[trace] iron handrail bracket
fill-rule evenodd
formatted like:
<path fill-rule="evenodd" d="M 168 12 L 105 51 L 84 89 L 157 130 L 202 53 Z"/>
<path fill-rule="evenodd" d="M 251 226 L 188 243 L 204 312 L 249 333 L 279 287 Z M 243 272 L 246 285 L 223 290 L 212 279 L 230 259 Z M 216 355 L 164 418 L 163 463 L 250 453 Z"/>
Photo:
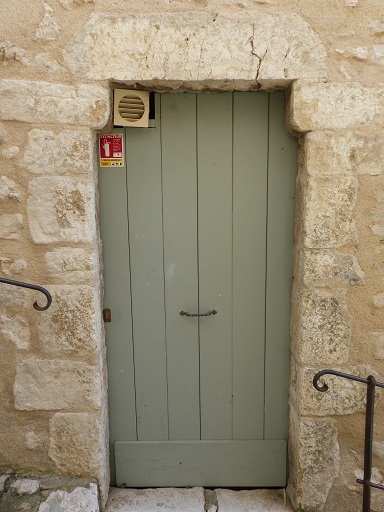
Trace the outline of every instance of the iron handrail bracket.
<path fill-rule="evenodd" d="M 33 305 L 35 310 L 42 311 L 47 310 L 50 306 L 52 302 L 52 297 L 48 290 L 40 286 L 27 283 L 23 282 L 16 281 L 4 278 L 0 278 L 0 283 L 3 283 L 34 290 L 36 290 L 44 294 L 47 300 L 47 304 L 41 307 L 36 300 Z"/>
<path fill-rule="evenodd" d="M 363 479 L 357 479 L 357 482 L 363 484 L 363 507 L 362 512 L 370 512 L 371 496 L 371 487 L 384 490 L 384 486 L 371 482 L 372 468 L 372 453 L 373 435 L 374 417 L 375 391 L 376 387 L 384 388 L 384 383 L 377 381 L 375 377 L 370 375 L 366 378 L 359 377 L 334 370 L 322 370 L 315 375 L 313 379 L 313 384 L 316 389 L 321 392 L 325 392 L 329 389 L 326 383 L 320 385 L 319 380 L 323 375 L 332 375 L 359 382 L 367 385 L 366 415 L 365 428 L 364 459 L 364 475 Z"/>

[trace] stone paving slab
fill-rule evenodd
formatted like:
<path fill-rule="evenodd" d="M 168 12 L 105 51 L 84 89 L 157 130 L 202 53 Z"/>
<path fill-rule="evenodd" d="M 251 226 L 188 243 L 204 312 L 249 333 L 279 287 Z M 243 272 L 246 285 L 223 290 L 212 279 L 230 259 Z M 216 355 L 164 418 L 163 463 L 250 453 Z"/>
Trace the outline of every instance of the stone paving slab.
<path fill-rule="evenodd" d="M 284 506 L 284 496 L 282 490 L 268 490 L 264 489 L 245 491 L 235 491 L 224 489 L 217 489 L 213 491 L 207 491 L 210 495 L 209 502 L 216 501 L 211 499 L 214 493 L 217 498 L 217 504 L 205 502 L 208 495 L 204 495 L 204 488 L 198 488 L 185 489 L 175 488 L 143 489 L 126 489 L 112 488 L 108 500 L 106 512 L 206 512 L 293 512 L 293 508 L 288 503 Z"/>
<path fill-rule="evenodd" d="M 203 488 L 182 489 L 174 488 L 144 489 L 123 489 L 113 488 L 110 493 L 107 505 L 106 512 L 167 512 L 171 511 L 176 512 L 204 512 L 204 507 L 205 501 Z"/>
<path fill-rule="evenodd" d="M 233 491 L 225 489 L 216 489 L 216 493 L 218 501 L 218 512 L 293 512 L 293 508 L 288 503 L 284 506 L 284 496 L 282 490 L 268 490 L 264 489 L 240 491 Z"/>

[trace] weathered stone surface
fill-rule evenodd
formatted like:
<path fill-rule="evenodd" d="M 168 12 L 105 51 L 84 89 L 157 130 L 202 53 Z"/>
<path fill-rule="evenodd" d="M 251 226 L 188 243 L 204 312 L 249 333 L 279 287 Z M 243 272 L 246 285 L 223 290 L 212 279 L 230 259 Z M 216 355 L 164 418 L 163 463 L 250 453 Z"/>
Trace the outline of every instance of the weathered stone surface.
<path fill-rule="evenodd" d="M 192 11 L 186 12 L 155 14 L 136 14 L 117 16 L 94 14 L 85 26 L 65 49 L 65 59 L 69 67 L 79 75 L 94 79 L 143 80 L 205 81 L 226 80 L 246 80 L 255 83 L 259 80 L 274 80 L 279 83 L 298 78 L 320 80 L 326 78 L 325 67 L 326 52 L 320 39 L 304 20 L 297 15 L 288 13 L 269 14 L 258 11 L 213 14 L 205 12 Z"/>
<path fill-rule="evenodd" d="M 13 120 L 31 123 L 50 123 L 88 126 L 96 129 L 104 126 L 108 120 L 109 112 L 109 94 L 107 89 L 99 85 L 92 84 L 73 86 L 52 83 L 17 80 L 1 80 L 0 85 L 0 117 L 4 120 Z"/>
<path fill-rule="evenodd" d="M 9 178 L 5 176 L 0 176 L 0 200 L 13 200 L 18 202 L 20 199 L 20 194 L 17 189 L 16 183 L 12 180 Z"/>
<path fill-rule="evenodd" d="M 77 285 L 79 286 L 64 285 L 54 286 L 52 285 L 48 287 L 53 299 L 52 305 L 43 315 L 39 315 L 37 322 L 39 338 L 45 352 L 53 355 L 60 356 L 72 355 L 77 356 L 84 356 L 90 354 L 94 354 L 96 350 L 95 313 L 94 292 L 92 287 Z"/>
<path fill-rule="evenodd" d="M 30 306 L 36 299 L 41 298 L 41 293 L 32 291 L 17 287 L 11 286 L 2 286 L 1 291 L 1 305 L 5 307 L 10 306 L 15 306 L 18 308 L 24 309 L 28 305 Z"/>
<path fill-rule="evenodd" d="M 335 479 L 339 476 L 340 470 L 340 456 L 336 423 L 333 419 L 322 419 L 296 418 L 296 422 L 292 427 L 292 434 L 295 438 L 296 449 L 298 452 L 297 470 L 298 482 L 298 486 L 296 490 L 296 499 L 297 503 L 303 510 L 311 512 L 319 511 L 323 509 L 329 493 Z"/>
<path fill-rule="evenodd" d="M 11 276 L 15 274 L 22 274 L 27 268 L 27 262 L 22 259 L 17 259 L 4 257 L 0 257 L 0 268 L 2 273 L 7 276 Z"/>
<path fill-rule="evenodd" d="M 370 23 L 371 30 L 372 29 L 375 34 L 383 34 L 384 32 L 384 20 L 375 20 Z"/>
<path fill-rule="evenodd" d="M 45 440 L 43 436 L 35 433 L 34 431 L 29 431 L 25 436 L 25 443 L 28 449 L 33 451 L 37 451 L 42 449 L 45 443 Z"/>
<path fill-rule="evenodd" d="M 45 254 L 45 263 L 48 272 L 57 279 L 65 283 L 77 284 L 88 281 L 92 278 L 93 274 L 94 262 L 92 253 L 88 250 L 81 248 L 60 248 Z"/>
<path fill-rule="evenodd" d="M 380 294 L 376 294 L 373 298 L 373 303 L 374 307 L 379 308 L 380 308 L 384 307 L 384 293 L 378 293 Z"/>
<path fill-rule="evenodd" d="M 76 242 L 90 242 L 93 236 L 91 187 L 87 181 L 66 177 L 40 177 L 31 181 L 29 187 L 29 197 L 27 205 L 28 217 L 32 238 L 35 243 Z"/>
<path fill-rule="evenodd" d="M 91 146 L 91 136 L 90 131 L 70 130 L 64 130 L 55 135 L 54 131 L 36 129 L 32 129 L 28 135 L 28 142 L 24 154 L 24 164 L 30 172 L 37 174 L 90 174 L 92 149 Z"/>
<path fill-rule="evenodd" d="M 49 422 L 50 437 L 49 452 L 49 456 L 55 463 L 60 472 L 75 476 L 94 476 L 101 463 L 100 452 L 94 448 L 100 444 L 100 429 L 98 418 L 94 415 L 83 413 L 56 413 Z"/>
<path fill-rule="evenodd" d="M 20 240 L 23 228 L 23 218 L 21 214 L 4 214 L 0 216 L 0 238 L 4 239 L 15 240 Z"/>
<path fill-rule="evenodd" d="M 352 414 L 356 412 L 361 412 L 365 410 L 366 389 L 360 383 L 330 375 L 324 376 L 319 383 L 326 383 L 329 389 L 325 392 L 316 391 L 312 383 L 313 378 L 318 371 L 323 368 L 316 368 L 303 368 L 298 371 L 298 383 L 297 392 L 300 397 L 301 408 L 300 413 L 304 415 L 326 416 Z M 375 374 L 372 369 L 363 365 L 358 366 L 344 367 L 332 367 L 332 369 L 356 375 L 365 378 L 371 374 Z"/>
<path fill-rule="evenodd" d="M 308 251 L 302 252 L 303 274 L 303 280 L 305 285 L 312 286 L 337 286 L 346 283 L 352 285 L 360 285 L 364 284 L 365 274 L 361 269 L 355 256 L 347 254 L 339 253 L 333 250 L 316 250 Z"/>
<path fill-rule="evenodd" d="M 42 20 L 40 23 L 38 28 L 35 33 L 35 40 L 40 41 L 52 41 L 56 39 L 60 33 L 61 29 L 56 19 L 53 14 L 53 10 L 48 3 L 44 3 L 44 15 Z"/>
<path fill-rule="evenodd" d="M 380 360 L 384 359 L 384 332 L 373 332 L 371 333 L 370 334 L 370 342 L 373 348 L 374 358 Z"/>
<path fill-rule="evenodd" d="M 7 146 L 2 150 L 2 154 L 4 158 L 9 159 L 16 157 L 20 152 L 20 150 L 18 146 Z"/>
<path fill-rule="evenodd" d="M 8 316 L 4 314 L 0 314 L 0 330 L 3 335 L 4 339 L 13 343 L 19 349 L 27 350 L 29 348 L 30 334 L 30 330 L 27 321 L 19 315 L 13 316 Z"/>
<path fill-rule="evenodd" d="M 216 489 L 216 491 L 218 502 L 218 508 L 219 512 L 285 512 L 293 511 L 293 508 L 288 504 L 284 506 L 284 498 L 282 490 L 268 490 L 264 489 L 254 490 L 236 491 L 224 489 Z"/>
<path fill-rule="evenodd" d="M 156 510 L 156 512 L 167 512 L 170 510 L 177 510 L 177 512 L 204 512 L 204 489 L 199 487 L 188 489 L 165 488 L 151 489 L 124 489 L 112 488 L 109 497 L 107 504 L 107 512 L 146 512 L 150 510 Z"/>
<path fill-rule="evenodd" d="M 97 486 L 91 483 L 89 489 L 85 488 L 78 488 L 71 492 L 59 491 L 51 493 L 47 500 L 39 506 L 38 512 L 67 512 L 71 511 L 82 512 L 99 512 L 99 509 L 97 493 Z"/>
<path fill-rule="evenodd" d="M 384 192 L 380 189 L 375 192 L 375 203 L 376 208 L 371 209 L 371 213 L 374 224 L 370 225 L 372 232 L 376 235 L 380 236 L 384 236 Z"/>
<path fill-rule="evenodd" d="M 336 49 L 336 52 L 341 55 L 346 59 L 354 59 L 358 61 L 363 61 L 375 65 L 384 65 L 384 45 L 372 45 L 370 46 L 365 46 L 352 48 L 342 49 Z"/>
<path fill-rule="evenodd" d="M 60 5 L 64 8 L 67 9 L 71 9 L 79 6 L 84 5 L 88 3 L 92 3 L 93 4 L 95 0 L 59 0 Z"/>
<path fill-rule="evenodd" d="M 4 492 L 6 482 L 8 481 L 11 475 L 9 474 L 3 474 L 5 475 L 0 475 L 0 493 Z"/>
<path fill-rule="evenodd" d="M 90 484 L 89 489 L 80 487 L 70 492 L 61 491 L 61 490 L 51 493 L 46 501 L 40 505 L 38 512 L 99 512 L 98 498 L 97 491 L 97 486 L 94 484 Z"/>
<path fill-rule="evenodd" d="M 49 53 L 45 52 L 37 54 L 34 59 L 33 63 L 38 67 L 43 68 L 43 72 L 46 71 L 55 76 L 57 81 L 57 76 L 61 74 L 66 72 L 66 68 L 60 65 L 56 59 L 52 57 Z"/>
<path fill-rule="evenodd" d="M 19 410 L 65 410 L 77 408 L 81 410 L 88 408 L 98 408 L 100 404 L 99 377 L 96 368 L 85 363 L 72 361 L 65 361 L 57 359 L 49 360 L 41 360 L 34 358 L 22 360 L 17 366 L 14 388 L 15 408 Z"/>
<path fill-rule="evenodd" d="M 382 441 L 373 441 L 373 454 L 383 459 L 384 459 L 384 442 Z"/>
<path fill-rule="evenodd" d="M 321 363 L 328 364 L 340 364 L 348 361 L 351 332 L 350 319 L 346 303 L 346 291 L 342 289 L 331 291 L 316 289 L 304 291 L 300 296 L 300 310 L 301 322 L 298 329 L 299 359 L 302 364 L 316 365 Z"/>
<path fill-rule="evenodd" d="M 315 131 L 307 134 L 306 139 L 306 169 L 309 174 L 319 175 L 350 174 L 355 172 L 359 174 L 378 175 L 384 173 L 384 138 L 380 132 L 367 135 L 357 134 L 353 132 L 342 133 L 327 131 Z"/>
<path fill-rule="evenodd" d="M 356 244 L 358 239 L 354 215 L 354 211 L 357 195 L 358 184 L 356 178 L 351 176 L 342 177 L 328 176 L 321 176 L 315 177 L 308 177 L 306 194 L 304 199 L 306 214 L 304 220 L 304 243 L 307 248 L 336 248 L 348 243 Z"/>
<path fill-rule="evenodd" d="M 298 131 L 350 129 L 357 129 L 362 126 L 370 125 L 377 128 L 384 125 L 384 84 L 377 84 L 370 86 L 365 86 L 358 83 L 331 83 L 321 84 L 298 82 L 293 87 L 291 98 L 291 125 L 293 129 Z"/>
<path fill-rule="evenodd" d="M 27 52 L 22 48 L 16 46 L 8 41 L 2 41 L 0 44 L 0 59 L 5 64 L 12 61 L 17 61 L 25 65 L 29 65 L 29 60 L 27 56 Z"/>
<path fill-rule="evenodd" d="M 36 493 L 39 489 L 40 488 L 40 484 L 38 480 L 26 479 L 17 479 L 12 483 L 10 487 L 17 493 L 15 494 L 23 495 L 23 494 L 27 495 L 31 495 Z"/>

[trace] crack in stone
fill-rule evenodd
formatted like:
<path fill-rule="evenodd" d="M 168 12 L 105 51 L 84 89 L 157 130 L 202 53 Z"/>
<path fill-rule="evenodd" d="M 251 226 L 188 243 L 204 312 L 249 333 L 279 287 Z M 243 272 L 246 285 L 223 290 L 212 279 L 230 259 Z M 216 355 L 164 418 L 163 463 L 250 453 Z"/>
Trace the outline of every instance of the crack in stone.
<path fill-rule="evenodd" d="M 217 498 L 216 491 L 213 489 L 204 489 L 204 511 L 207 512 L 219 512 L 218 500 Z"/>

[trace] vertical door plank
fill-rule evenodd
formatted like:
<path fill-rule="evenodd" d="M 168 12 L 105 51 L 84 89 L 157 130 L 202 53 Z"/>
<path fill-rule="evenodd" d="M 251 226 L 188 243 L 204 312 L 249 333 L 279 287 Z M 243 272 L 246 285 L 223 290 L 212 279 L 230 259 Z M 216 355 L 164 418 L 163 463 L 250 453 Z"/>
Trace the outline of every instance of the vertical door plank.
<path fill-rule="evenodd" d="M 268 95 L 263 93 L 234 93 L 233 187 L 233 396 L 233 439 L 262 439 L 264 426 L 264 358 L 265 336 L 265 295 L 266 245 L 267 177 L 268 137 Z"/>
<path fill-rule="evenodd" d="M 137 423 L 138 440 L 168 440 L 165 326 L 163 260 L 162 215 L 160 128 L 154 129 L 126 129 L 128 187 L 128 210 L 130 242 L 133 331 L 135 366 Z"/>
<path fill-rule="evenodd" d="M 293 229 L 294 215 L 294 200 L 295 182 L 297 167 L 297 143 L 296 139 L 287 135 L 284 130 L 284 93 L 274 93 L 270 95 L 269 158 L 268 193 L 267 280 L 266 352 L 265 401 L 265 439 L 280 439 L 287 438 L 288 432 L 288 392 L 290 345 L 290 300 L 292 280 Z"/>
<path fill-rule="evenodd" d="M 168 386 L 169 440 L 197 440 L 200 435 L 199 378 L 198 319 L 179 316 L 180 311 L 198 311 L 197 231 L 197 184 L 196 151 L 196 94 L 161 94 L 162 175 L 163 193 L 164 244 L 164 261 Z"/>
<path fill-rule="evenodd" d="M 109 399 L 110 437 L 111 442 L 127 439 L 137 440 L 136 425 L 134 375 L 132 336 L 129 253 L 126 184 L 126 168 L 99 168 L 99 216 L 103 247 L 104 283 L 104 307 L 112 310 L 112 323 L 105 323 L 109 390 L 108 395 Z M 114 481 L 114 461 L 111 460 L 111 477 Z M 124 133 L 123 130 L 114 129 L 114 133 Z M 115 452 L 111 449 L 112 458 Z"/>
<path fill-rule="evenodd" d="M 198 108 L 197 129 L 198 151 L 198 239 L 199 261 L 199 311 L 203 313 L 213 309 L 217 310 L 217 315 L 199 319 L 200 335 L 201 439 L 232 439 L 232 249 L 232 93 L 212 95 L 198 95 L 197 100 Z"/>

